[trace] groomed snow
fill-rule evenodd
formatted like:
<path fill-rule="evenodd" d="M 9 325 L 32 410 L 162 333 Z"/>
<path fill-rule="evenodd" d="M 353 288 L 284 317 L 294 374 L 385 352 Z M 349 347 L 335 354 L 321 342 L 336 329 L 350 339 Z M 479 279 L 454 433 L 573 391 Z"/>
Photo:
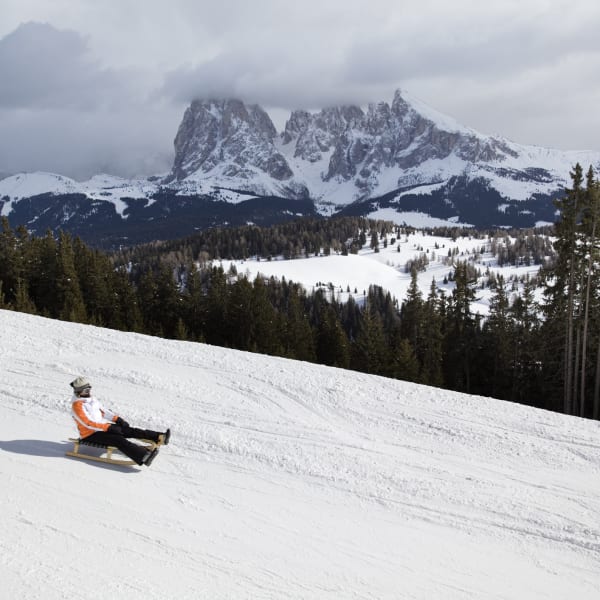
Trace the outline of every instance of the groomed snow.
<path fill-rule="evenodd" d="M 0 528 L 0 576 L 3 598 L 52 599 L 333 599 L 596 600 L 600 595 L 600 440 L 598 423 L 492 400 L 346 371 L 197 344 L 171 341 L 0 311 L 0 396 Z M 69 414 L 69 380 L 82 373 L 93 381 L 95 394 L 132 423 L 157 428 L 170 425 L 174 436 L 149 469 L 114 467 L 64 457 L 74 430 Z"/>

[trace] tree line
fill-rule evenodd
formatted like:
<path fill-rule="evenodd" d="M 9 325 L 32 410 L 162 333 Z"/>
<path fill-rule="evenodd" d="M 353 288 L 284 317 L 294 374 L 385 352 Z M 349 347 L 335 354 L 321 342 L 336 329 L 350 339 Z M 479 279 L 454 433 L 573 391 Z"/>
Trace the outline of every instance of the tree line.
<path fill-rule="evenodd" d="M 272 257 L 355 252 L 370 240 L 374 250 L 412 231 L 389 223 L 358 218 L 301 221 L 263 229 L 256 227 L 211 230 L 183 240 L 150 244 L 107 255 L 64 233 L 35 238 L 22 227 L 13 232 L 4 218 L 0 235 L 0 307 L 55 318 L 281 356 L 417 382 L 473 394 L 485 395 L 586 417 L 600 418 L 600 288 L 598 284 L 599 254 L 599 187 L 591 168 L 585 178 L 578 164 L 572 174 L 573 185 L 556 204 L 561 217 L 552 231 L 556 241 L 528 232 L 517 232 L 516 239 L 508 243 L 508 232 L 475 232 L 469 229 L 467 235 L 490 239 L 498 259 L 513 264 L 541 264 L 539 281 L 526 280 L 518 295 L 501 276 L 488 279 L 494 291 L 487 319 L 471 312 L 479 275 L 468 259 L 447 248 L 455 287 L 448 295 L 433 282 L 426 296 L 417 287 L 418 261 L 410 265 L 411 283 L 406 297 L 399 301 L 375 285 L 362 296 L 341 302 L 324 288 L 309 292 L 293 281 L 257 278 L 251 281 L 231 268 L 227 273 L 213 261 L 222 258 Z M 543 286 L 544 302 L 536 302 L 536 287 Z"/>

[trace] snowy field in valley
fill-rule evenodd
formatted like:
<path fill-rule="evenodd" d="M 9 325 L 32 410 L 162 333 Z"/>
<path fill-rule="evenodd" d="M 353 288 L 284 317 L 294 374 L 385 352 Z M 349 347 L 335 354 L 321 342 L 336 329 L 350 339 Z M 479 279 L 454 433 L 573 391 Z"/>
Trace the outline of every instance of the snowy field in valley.
<path fill-rule="evenodd" d="M 426 268 L 418 273 L 419 288 L 426 300 L 434 278 L 437 287 L 449 297 L 454 287 L 454 281 L 445 281 L 454 271 L 453 261 L 470 261 L 481 273 L 472 310 L 484 316 L 489 313 L 489 301 L 494 291 L 480 284 L 487 278 L 486 271 L 503 276 L 510 296 L 513 285 L 508 281 L 512 277 L 520 278 L 537 275 L 540 265 L 518 266 L 500 265 L 490 251 L 490 242 L 489 238 L 463 237 L 453 238 L 430 235 L 420 230 L 409 235 L 403 234 L 398 237 L 389 234 L 387 248 L 381 240 L 379 253 L 370 248 L 370 238 L 358 254 L 343 255 L 332 253 L 328 256 L 314 256 L 289 260 L 278 258 L 271 260 L 226 260 L 219 262 L 227 272 L 233 264 L 240 274 L 245 274 L 251 281 L 259 274 L 266 277 L 282 278 L 302 284 L 309 293 L 320 287 L 325 287 L 336 298 L 345 303 L 350 295 L 358 302 L 362 302 L 371 285 L 377 285 L 390 292 L 400 303 L 404 300 L 412 278 L 406 264 L 425 256 L 427 260 Z M 517 284 L 517 290 L 522 290 L 522 284 Z M 455 252 L 451 258 L 449 253 Z"/>
<path fill-rule="evenodd" d="M 597 600 L 600 596 L 600 424 L 483 398 L 347 371 L 191 343 L 171 341 L 0 311 L 0 481 L 0 598 L 12 599 L 252 599 Z M 173 429 L 173 437 L 150 468 L 116 467 L 64 457 L 75 430 L 70 415 L 70 381 L 81 373 L 92 379 L 95 395 L 134 425 Z"/>

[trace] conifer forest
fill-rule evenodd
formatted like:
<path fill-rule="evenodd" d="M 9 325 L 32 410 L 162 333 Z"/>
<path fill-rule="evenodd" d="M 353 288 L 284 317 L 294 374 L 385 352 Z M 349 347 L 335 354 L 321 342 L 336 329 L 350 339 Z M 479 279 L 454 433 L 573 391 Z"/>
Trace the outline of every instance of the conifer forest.
<path fill-rule="evenodd" d="M 452 294 L 442 294 L 434 282 L 425 296 L 415 284 L 419 263 L 411 264 L 412 282 L 405 298 L 396 299 L 383 289 L 372 285 L 364 297 L 341 302 L 322 288 L 309 292 L 293 281 L 258 278 L 252 281 L 232 270 L 226 272 L 216 263 L 221 259 L 285 257 L 289 259 L 322 253 L 355 254 L 370 238 L 371 244 L 396 239 L 407 230 L 391 223 L 356 217 L 301 220 L 266 228 L 251 226 L 207 230 L 181 240 L 146 244 L 107 254 L 64 232 L 34 238 L 23 226 L 13 229 L 4 217 L 0 234 L 0 308 L 116 329 L 228 347 L 318 363 L 531 405 L 582 417 L 600 420 L 600 186 L 591 167 L 586 174 L 578 163 L 571 173 L 572 184 L 556 204 L 558 219 L 551 231 L 472 231 L 468 233 L 490 241 L 509 234 L 517 241 L 498 250 L 497 259 L 500 263 L 521 258 L 526 247 L 528 259 L 540 265 L 538 278 L 527 280 L 518 296 L 509 294 L 503 278 L 490 277 L 487 284 L 494 290 L 489 313 L 485 320 L 471 310 L 476 278 L 472 266 L 457 259 L 454 263 Z M 437 230 L 437 235 L 461 235 L 458 229 Z M 535 289 L 543 290 L 543 301 L 536 300 Z"/>

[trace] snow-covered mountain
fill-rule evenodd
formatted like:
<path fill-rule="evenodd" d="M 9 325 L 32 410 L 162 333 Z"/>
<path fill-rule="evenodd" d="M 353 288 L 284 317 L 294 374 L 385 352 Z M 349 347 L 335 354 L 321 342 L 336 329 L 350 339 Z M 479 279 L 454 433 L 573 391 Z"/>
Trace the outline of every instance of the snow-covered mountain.
<path fill-rule="evenodd" d="M 87 181 L 79 182 L 64 176 L 48 173 L 37 172 L 13 175 L 0 181 L 0 216 L 6 216 L 13 227 L 23 225 L 35 235 L 44 235 L 47 230 L 64 230 L 79 236 L 92 246 L 110 249 L 162 239 L 180 238 L 214 226 L 241 226 L 250 223 L 264 226 L 301 217 L 316 216 L 315 204 L 309 199 L 258 197 L 252 194 L 237 191 L 217 190 L 210 185 L 204 193 L 201 185 L 183 183 L 175 188 L 162 186 L 160 177 L 143 180 L 129 180 L 107 175 L 98 175 Z"/>
<path fill-rule="evenodd" d="M 567 186 L 569 171 L 577 161 L 600 166 L 600 153 L 564 152 L 515 144 L 503 138 L 483 135 L 432 109 L 407 93 L 397 91 L 391 104 L 380 102 L 364 109 L 358 106 L 331 107 L 312 114 L 306 111 L 293 111 L 279 137 L 267 114 L 258 106 L 245 107 L 240 101 L 195 101 L 187 110 L 175 140 L 176 158 L 168 182 L 212 181 L 214 185 L 246 190 L 259 194 L 308 194 L 318 202 L 345 205 L 357 201 L 377 198 L 398 190 L 415 192 L 420 186 L 442 185 L 452 178 L 465 177 L 470 181 L 481 179 L 509 200 L 527 200 L 535 194 L 550 194 Z"/>
<path fill-rule="evenodd" d="M 270 195 L 275 191 L 282 196 L 308 196 L 308 190 L 301 186 L 295 186 L 293 173 L 284 157 L 276 148 L 275 141 L 277 134 L 275 127 L 267 113 L 258 105 L 246 106 L 239 100 L 215 100 L 201 101 L 197 100 L 186 110 L 175 139 L 175 157 L 172 171 L 164 183 L 193 182 L 205 187 L 207 183 L 212 183 L 216 188 L 229 186 L 261 195 Z"/>
<path fill-rule="evenodd" d="M 88 200 L 104 202 L 111 202 L 114 206 L 117 214 L 125 218 L 124 211 L 128 206 L 123 199 L 151 199 L 158 189 L 156 183 L 145 179 L 131 180 L 105 174 L 99 174 L 86 181 L 80 182 L 65 176 L 43 172 L 23 173 L 10 176 L 0 181 L 0 196 L 5 198 L 0 214 L 4 216 L 10 215 L 14 205 L 21 200 L 47 194 L 55 196 L 63 196 L 77 194 L 85 196 Z"/>
<path fill-rule="evenodd" d="M 512 404 L 349 371 L 184 342 L 169 341 L 0 310 L 0 480 L 0 575 L 3 599 L 148 598 L 267 600 L 413 599 L 596 600 L 600 595 L 600 453 L 598 423 Z M 75 430 L 70 414 L 70 381 L 80 373 L 90 377 L 97 397 L 132 423 L 157 429 L 170 425 L 174 436 L 149 469 L 115 467 L 64 457 Z"/>
<path fill-rule="evenodd" d="M 329 107 L 315 113 L 294 110 L 280 134 L 264 108 L 233 99 L 196 100 L 187 108 L 175 139 L 175 159 L 171 171 L 142 181 L 129 181 L 102 175 L 82 183 L 54 174 L 20 174 L 0 180 L 0 211 L 15 224 L 23 223 L 35 231 L 61 227 L 85 234 L 86 228 L 81 218 L 107 231 L 123 230 L 118 243 L 141 241 L 138 234 L 151 220 L 155 237 L 183 236 L 205 226 L 251 222 L 267 223 L 315 213 L 369 215 L 388 208 L 394 221 L 410 224 L 414 211 L 451 223 L 459 222 L 480 227 L 516 226 L 523 227 L 555 221 L 554 199 L 570 184 L 569 173 L 577 162 L 600 170 L 600 153 L 562 151 L 516 144 L 497 136 L 486 136 L 441 114 L 406 93 L 397 91 L 391 103 L 381 102 L 368 105 Z"/>

